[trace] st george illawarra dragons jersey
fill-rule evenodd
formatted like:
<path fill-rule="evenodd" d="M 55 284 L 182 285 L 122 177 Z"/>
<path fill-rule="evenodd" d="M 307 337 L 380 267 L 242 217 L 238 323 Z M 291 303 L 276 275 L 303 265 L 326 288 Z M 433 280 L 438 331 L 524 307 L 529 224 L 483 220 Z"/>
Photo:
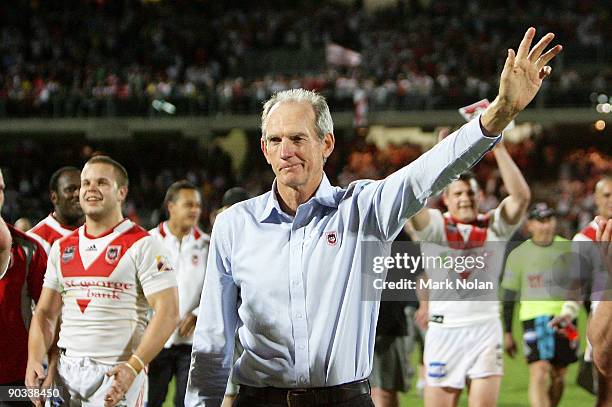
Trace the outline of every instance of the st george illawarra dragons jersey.
<path fill-rule="evenodd" d="M 63 300 L 62 317 L 58 346 L 66 351 L 66 356 L 87 357 L 104 362 L 114 362 L 128 359 L 138 346 L 146 326 L 146 318 L 148 305 L 146 297 L 152 294 L 176 285 L 175 271 L 169 263 L 164 247 L 145 230 L 126 219 L 103 235 L 96 237 L 88 236 L 85 225 L 52 245 L 43 286 L 60 292 Z"/>

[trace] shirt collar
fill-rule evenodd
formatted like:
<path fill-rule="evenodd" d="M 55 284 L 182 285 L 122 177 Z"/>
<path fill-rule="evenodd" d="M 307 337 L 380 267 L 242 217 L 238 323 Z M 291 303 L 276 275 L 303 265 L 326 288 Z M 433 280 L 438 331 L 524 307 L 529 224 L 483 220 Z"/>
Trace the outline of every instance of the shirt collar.
<path fill-rule="evenodd" d="M 337 208 L 338 203 L 335 197 L 336 188 L 332 187 L 325 173 L 323 173 L 322 179 L 313 197 L 307 202 L 315 202 L 323 206 L 329 206 L 327 207 Z M 267 199 L 266 205 L 259 219 L 260 224 L 267 221 L 275 214 L 277 216 L 284 217 L 287 219 L 292 219 L 291 216 L 282 211 L 276 193 L 277 178 L 273 182 L 273 183 Z"/>
<path fill-rule="evenodd" d="M 175 240 L 179 241 L 178 237 L 173 234 L 168 226 L 168 221 L 165 221 L 159 224 L 159 230 L 160 234 L 164 239 L 170 237 Z M 191 239 L 196 240 L 202 235 L 202 233 L 197 226 L 192 228 L 191 232 L 185 235 L 180 242 L 187 242 L 191 240 Z"/>

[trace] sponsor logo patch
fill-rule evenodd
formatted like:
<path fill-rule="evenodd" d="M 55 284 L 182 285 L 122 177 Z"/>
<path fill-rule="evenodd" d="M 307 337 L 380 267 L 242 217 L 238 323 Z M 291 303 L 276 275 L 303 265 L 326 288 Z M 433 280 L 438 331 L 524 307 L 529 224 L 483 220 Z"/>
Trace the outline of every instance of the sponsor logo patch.
<path fill-rule="evenodd" d="M 165 256 L 161 255 L 157 255 L 159 256 L 156 256 L 156 266 L 159 272 L 163 272 L 172 271 L 173 269 L 168 260 Z"/>
<path fill-rule="evenodd" d="M 429 377 L 434 378 L 441 378 L 445 377 L 447 373 L 446 370 L 446 363 L 440 362 L 430 362 L 428 367 L 428 371 L 427 372 Z"/>
<path fill-rule="evenodd" d="M 70 261 L 74 258 L 75 252 L 75 246 L 70 246 L 66 248 L 65 248 L 62 254 L 61 259 L 63 263 L 66 263 Z"/>
<path fill-rule="evenodd" d="M 429 321 L 432 322 L 442 324 L 444 320 L 444 316 L 442 315 L 431 315 Z"/>

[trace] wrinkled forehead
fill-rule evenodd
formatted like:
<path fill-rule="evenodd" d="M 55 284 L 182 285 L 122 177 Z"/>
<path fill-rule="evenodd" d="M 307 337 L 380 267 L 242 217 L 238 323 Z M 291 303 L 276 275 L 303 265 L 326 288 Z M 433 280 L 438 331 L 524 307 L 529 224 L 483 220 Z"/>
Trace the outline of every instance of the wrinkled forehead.
<path fill-rule="evenodd" d="M 266 136 L 277 135 L 282 135 L 275 133 L 286 131 L 302 131 L 307 130 L 314 131 L 315 114 L 311 105 L 305 102 L 286 101 L 275 104 L 270 110 L 265 124 Z"/>
<path fill-rule="evenodd" d="M 608 195 L 612 194 L 612 179 L 602 179 L 596 184 L 595 193 L 595 194 L 600 196 L 604 195 Z"/>

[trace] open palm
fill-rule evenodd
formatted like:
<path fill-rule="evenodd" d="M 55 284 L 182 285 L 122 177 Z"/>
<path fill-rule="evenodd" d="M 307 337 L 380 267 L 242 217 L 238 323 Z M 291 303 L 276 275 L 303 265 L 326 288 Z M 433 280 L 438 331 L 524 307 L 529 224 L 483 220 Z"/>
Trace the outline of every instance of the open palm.
<path fill-rule="evenodd" d="M 526 32 L 524 37 L 520 44 L 516 55 L 512 49 L 508 50 L 508 55 L 501 76 L 499 92 L 499 97 L 517 113 L 523 110 L 533 99 L 539 90 L 544 78 L 550 74 L 552 69 L 546 64 L 555 57 L 562 49 L 560 44 L 543 53 L 546 47 L 554 38 L 554 34 L 548 33 L 530 50 L 531 44 L 535 35 L 535 29 L 530 27 Z"/>

